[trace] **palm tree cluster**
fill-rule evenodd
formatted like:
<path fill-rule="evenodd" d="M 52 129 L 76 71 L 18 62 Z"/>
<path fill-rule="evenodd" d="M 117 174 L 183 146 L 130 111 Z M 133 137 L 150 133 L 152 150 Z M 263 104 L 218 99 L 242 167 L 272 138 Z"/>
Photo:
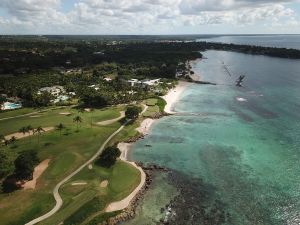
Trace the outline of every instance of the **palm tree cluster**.
<path fill-rule="evenodd" d="M 77 116 L 73 118 L 73 122 L 75 122 L 77 126 L 77 132 L 78 130 L 79 123 L 83 122 L 82 121 L 82 118 L 79 116 Z"/>

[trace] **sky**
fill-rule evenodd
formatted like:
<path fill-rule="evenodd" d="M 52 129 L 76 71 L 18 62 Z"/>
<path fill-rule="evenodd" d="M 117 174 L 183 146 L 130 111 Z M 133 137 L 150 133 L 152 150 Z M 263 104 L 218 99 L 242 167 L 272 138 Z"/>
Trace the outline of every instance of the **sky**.
<path fill-rule="evenodd" d="M 80 34 L 84 35 L 93 34 L 180 34 L 300 34 L 300 0 L 191 0 L 0 0 L 0 34 Z"/>

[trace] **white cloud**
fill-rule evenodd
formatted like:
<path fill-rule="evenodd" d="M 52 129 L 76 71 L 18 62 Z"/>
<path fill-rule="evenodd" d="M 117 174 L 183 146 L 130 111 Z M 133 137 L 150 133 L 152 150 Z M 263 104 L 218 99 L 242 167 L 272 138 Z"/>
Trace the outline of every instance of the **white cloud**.
<path fill-rule="evenodd" d="M 0 8 L 4 9 L 9 14 L 4 18 L 0 18 L 0 24 L 7 24 L 16 30 L 21 27 L 29 32 L 47 33 L 52 32 L 61 33 L 78 33 L 82 32 L 91 33 L 150 33 L 157 32 L 159 33 L 187 26 L 223 25 L 238 26 L 245 26 L 251 24 L 261 23 L 279 26 L 280 23 L 295 26 L 299 20 L 297 14 L 285 3 L 294 2 L 291 0 L 280 0 L 275 2 L 270 0 L 160 0 L 79 0 L 69 12 L 62 12 L 62 1 L 68 1 L 66 0 L 1 0 L 0 4 Z M 0 27 L 0 31 L 5 29 Z"/>

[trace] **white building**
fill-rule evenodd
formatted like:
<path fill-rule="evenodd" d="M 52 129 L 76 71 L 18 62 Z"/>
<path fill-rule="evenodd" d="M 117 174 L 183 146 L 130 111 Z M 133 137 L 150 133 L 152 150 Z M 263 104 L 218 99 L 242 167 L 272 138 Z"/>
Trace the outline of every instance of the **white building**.
<path fill-rule="evenodd" d="M 112 81 L 112 79 L 108 77 L 106 77 L 102 80 L 108 81 L 106 82 Z"/>
<path fill-rule="evenodd" d="M 156 86 L 160 83 L 160 79 L 153 79 L 155 80 L 150 80 L 142 81 L 142 84 L 148 86 Z"/>
<path fill-rule="evenodd" d="M 137 79 L 132 79 L 127 81 L 127 82 L 130 83 L 130 84 L 132 87 L 136 85 L 136 84 L 140 84 L 141 82 Z"/>
<path fill-rule="evenodd" d="M 63 86 L 59 86 L 57 85 L 55 86 L 50 87 L 46 87 L 39 89 L 39 90 L 37 94 L 39 94 L 39 95 L 43 93 L 41 92 L 47 92 L 56 97 L 60 95 L 65 92 L 65 90 Z"/>

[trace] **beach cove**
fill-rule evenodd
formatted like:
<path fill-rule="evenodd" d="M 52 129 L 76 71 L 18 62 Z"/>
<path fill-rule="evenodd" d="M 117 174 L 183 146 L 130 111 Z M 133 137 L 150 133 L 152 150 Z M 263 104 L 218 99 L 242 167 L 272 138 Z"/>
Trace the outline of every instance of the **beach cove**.
<path fill-rule="evenodd" d="M 298 165 L 299 133 L 298 115 L 300 98 L 298 90 L 300 80 L 297 72 L 300 68 L 298 61 L 226 52 L 209 51 L 204 54 L 208 59 L 193 63 L 193 69 L 208 81 L 217 83 L 217 86 L 201 85 L 192 84 L 180 94 L 178 100 L 169 110 L 178 112 L 177 114 L 163 118 L 155 122 L 144 139 L 137 142 L 126 156 L 131 160 L 140 161 L 147 165 L 153 163 L 171 169 L 169 173 L 157 174 L 150 189 L 145 195 L 137 210 L 137 217 L 123 224 L 155 224 L 161 221 L 168 221 L 174 224 L 184 224 L 188 221 L 192 224 L 205 224 L 204 220 L 216 224 L 297 224 L 300 205 L 298 187 L 300 169 Z M 246 73 L 245 88 L 238 89 L 233 86 L 236 77 L 230 77 L 224 69 L 223 61 L 235 76 Z M 284 68 L 291 68 L 287 72 Z"/>

